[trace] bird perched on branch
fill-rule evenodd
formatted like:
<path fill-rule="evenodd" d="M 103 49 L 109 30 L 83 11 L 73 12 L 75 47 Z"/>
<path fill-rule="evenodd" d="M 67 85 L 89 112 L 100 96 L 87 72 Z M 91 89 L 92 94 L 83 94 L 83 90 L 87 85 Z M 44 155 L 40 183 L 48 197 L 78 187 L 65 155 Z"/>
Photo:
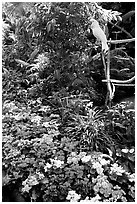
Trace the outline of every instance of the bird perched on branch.
<path fill-rule="evenodd" d="M 105 34 L 103 30 L 101 28 L 99 24 L 95 19 L 91 19 L 90 21 L 91 23 L 90 27 L 92 30 L 93 34 L 97 39 L 97 40 L 101 41 L 102 45 L 102 51 L 106 52 L 109 48 L 108 48 L 106 35 Z"/>

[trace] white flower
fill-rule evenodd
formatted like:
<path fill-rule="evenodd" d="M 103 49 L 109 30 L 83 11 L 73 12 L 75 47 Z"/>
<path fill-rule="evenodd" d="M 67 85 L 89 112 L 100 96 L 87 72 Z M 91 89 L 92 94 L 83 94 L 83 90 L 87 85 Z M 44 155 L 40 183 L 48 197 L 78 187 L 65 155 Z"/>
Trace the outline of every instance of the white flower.
<path fill-rule="evenodd" d="M 129 150 L 129 153 L 133 153 L 134 151 L 133 147 L 132 149 Z"/>
<path fill-rule="evenodd" d="M 89 202 L 90 201 L 88 196 L 87 198 L 86 196 L 85 200 L 80 200 L 80 202 Z"/>
<path fill-rule="evenodd" d="M 97 194 L 96 196 L 92 198 L 86 197 L 85 200 L 80 200 L 80 202 L 100 202 L 98 201 L 102 198 Z"/>
<path fill-rule="evenodd" d="M 101 164 L 98 162 L 94 162 L 93 164 L 93 168 L 96 169 L 96 170 L 98 174 L 102 174 L 103 173 L 103 169 Z"/>
<path fill-rule="evenodd" d="M 78 162 L 78 158 L 76 157 L 68 157 L 67 162 L 68 164 L 73 163 L 77 163 Z"/>
<path fill-rule="evenodd" d="M 56 166 L 57 168 L 61 167 L 62 164 L 64 164 L 64 161 L 63 161 L 58 160 L 50 159 L 52 164 Z"/>
<path fill-rule="evenodd" d="M 44 134 L 40 142 L 40 144 L 45 143 L 49 144 L 52 143 L 53 139 L 51 135 L 45 134 Z"/>
<path fill-rule="evenodd" d="M 33 187 L 31 187 L 27 184 L 22 188 L 22 192 L 28 192 L 29 194 L 29 190 Z"/>
<path fill-rule="evenodd" d="M 134 174 L 129 175 L 129 181 L 132 182 L 134 181 L 135 183 L 135 173 L 132 173 Z"/>
<path fill-rule="evenodd" d="M 39 179 L 43 179 L 45 177 L 44 174 L 43 174 L 39 172 L 37 172 L 37 174 L 39 177 Z"/>
<path fill-rule="evenodd" d="M 31 186 L 39 184 L 39 182 L 38 182 L 36 177 L 34 176 L 36 175 L 31 175 L 33 176 L 29 176 L 28 179 L 28 184 Z"/>
<path fill-rule="evenodd" d="M 29 192 L 29 191 L 32 187 L 33 186 L 39 184 L 39 182 L 38 182 L 36 177 L 34 176 L 36 175 L 29 175 L 29 176 L 26 180 L 22 182 L 22 184 L 24 187 L 22 189 L 23 192 Z"/>
<path fill-rule="evenodd" d="M 38 116 L 34 116 L 31 118 L 31 122 L 37 123 L 37 125 L 39 125 L 42 117 Z"/>
<path fill-rule="evenodd" d="M 48 168 L 51 168 L 53 166 L 50 164 L 48 162 L 44 168 L 45 172 L 47 172 Z"/>
<path fill-rule="evenodd" d="M 80 159 L 85 156 L 86 156 L 86 152 L 80 152 L 78 156 Z"/>
<path fill-rule="evenodd" d="M 45 128 L 49 127 L 50 127 L 50 126 L 49 122 L 43 122 L 43 124 L 42 122 L 43 126 L 47 127 Z"/>
<path fill-rule="evenodd" d="M 98 201 L 102 198 L 97 194 L 96 196 L 90 199 L 90 202 L 100 202 Z"/>
<path fill-rule="evenodd" d="M 122 149 L 121 151 L 124 153 L 128 153 L 129 150 L 127 149 Z"/>
<path fill-rule="evenodd" d="M 115 163 L 111 166 L 113 167 L 110 167 L 111 171 L 110 173 L 111 173 L 115 172 L 116 174 L 121 176 L 123 172 L 124 174 L 125 170 L 120 166 L 117 166 L 119 165 Z"/>
<path fill-rule="evenodd" d="M 69 202 L 77 202 L 81 197 L 82 196 L 78 194 L 73 190 L 71 191 L 69 191 L 67 196 L 66 199 L 69 200 L 71 201 Z"/>
<path fill-rule="evenodd" d="M 110 160 L 101 159 L 100 162 L 101 165 L 105 165 L 110 164 Z"/>
<path fill-rule="evenodd" d="M 49 171 L 48 170 L 46 166 L 44 168 L 45 172 Z"/>
<path fill-rule="evenodd" d="M 28 179 L 27 179 L 21 183 L 23 184 L 21 185 L 24 185 L 24 187 L 27 183 Z"/>
<path fill-rule="evenodd" d="M 85 163 L 91 160 L 91 155 L 87 155 L 89 156 L 85 156 L 81 158 L 82 162 Z"/>
<path fill-rule="evenodd" d="M 71 156 L 76 157 L 77 156 L 76 152 L 71 152 Z"/>
<path fill-rule="evenodd" d="M 52 165 L 48 163 L 46 164 L 47 168 L 51 168 L 52 166 Z"/>

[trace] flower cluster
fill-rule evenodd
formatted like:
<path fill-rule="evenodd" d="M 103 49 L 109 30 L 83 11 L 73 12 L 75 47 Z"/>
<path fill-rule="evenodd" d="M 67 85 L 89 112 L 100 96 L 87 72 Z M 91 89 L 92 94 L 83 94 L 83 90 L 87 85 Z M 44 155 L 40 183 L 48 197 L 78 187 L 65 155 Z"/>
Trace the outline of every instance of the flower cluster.
<path fill-rule="evenodd" d="M 125 197 L 122 195 L 126 195 L 126 193 L 120 188 L 122 187 L 120 187 L 117 185 L 113 187 L 114 191 L 113 189 L 112 194 L 113 202 L 119 201 L 117 200 L 120 199 L 124 202 L 125 201 L 126 202 L 127 201 Z"/>
<path fill-rule="evenodd" d="M 68 164 L 73 163 L 79 163 L 77 162 L 81 159 L 82 160 L 83 158 L 83 161 L 84 161 L 83 157 L 84 159 L 86 156 L 86 152 L 81 152 L 78 154 L 75 152 L 71 152 L 71 153 L 68 158 L 67 161 Z"/>
<path fill-rule="evenodd" d="M 40 144 L 45 143 L 47 144 L 51 144 L 53 140 L 53 139 L 52 135 L 44 134 L 43 135 L 40 141 Z"/>
<path fill-rule="evenodd" d="M 94 162 L 93 164 L 93 168 L 96 169 L 96 170 L 98 174 L 102 174 L 104 169 L 103 169 L 101 164 L 98 162 Z"/>
<path fill-rule="evenodd" d="M 26 180 L 22 182 L 22 184 L 24 187 L 22 189 L 23 192 L 29 192 L 30 189 L 35 185 L 39 184 L 38 179 L 36 176 L 37 175 L 29 175 L 29 176 Z"/>
<path fill-rule="evenodd" d="M 115 163 L 111 165 L 110 170 L 111 168 L 110 174 L 116 173 L 117 175 L 122 176 L 123 173 L 125 173 L 125 171 L 120 165 L 119 167 L 117 163 Z"/>
<path fill-rule="evenodd" d="M 63 162 L 65 161 L 57 160 L 57 158 L 53 159 L 50 159 L 50 162 L 52 163 L 46 163 L 46 165 L 44 167 L 45 172 L 49 171 L 47 170 L 50 169 L 51 167 L 55 167 L 58 168 L 63 167 L 61 166 L 65 163 Z"/>
<path fill-rule="evenodd" d="M 121 188 L 121 186 L 120 188 L 117 184 L 116 186 L 113 186 L 112 194 L 110 198 L 105 199 L 104 202 L 115 202 L 119 201 L 119 200 L 123 202 L 127 202 L 127 200 L 125 196 L 126 194 Z"/>
<path fill-rule="evenodd" d="M 93 188 L 96 194 L 99 192 L 107 198 L 112 193 L 112 189 L 113 185 L 110 183 L 109 182 L 107 179 L 108 177 L 102 173 L 103 174 L 98 175 L 97 178 L 92 178 L 92 182 L 95 184 Z"/>
<path fill-rule="evenodd" d="M 131 174 L 128 173 L 130 183 L 131 182 L 135 182 L 135 173 Z"/>
<path fill-rule="evenodd" d="M 88 155 L 81 158 L 81 159 L 83 163 L 86 163 L 90 161 L 91 159 L 91 155 Z"/>
<path fill-rule="evenodd" d="M 51 164 L 47 163 L 44 167 L 45 172 L 49 171 L 48 170 L 49 167 L 49 169 L 53 166 Z"/>
<path fill-rule="evenodd" d="M 111 157 L 108 156 L 109 160 L 107 160 L 103 158 L 104 154 L 99 154 L 97 158 L 95 157 L 98 155 L 84 155 L 81 159 L 83 163 L 86 163 L 90 161 L 92 164 L 92 168 L 96 169 L 96 170 L 98 174 L 102 174 L 104 169 L 103 166 L 111 163 L 110 162 Z"/>
<path fill-rule="evenodd" d="M 135 198 L 135 187 L 130 185 L 129 184 L 129 188 L 130 190 L 128 194 L 134 198 Z"/>
<path fill-rule="evenodd" d="M 72 191 L 69 191 L 67 197 L 65 198 L 71 202 L 76 202 L 80 200 L 81 196 L 82 195 L 77 194 L 74 190 L 70 190 Z"/>
<path fill-rule="evenodd" d="M 95 197 L 91 198 L 90 198 L 87 196 L 84 200 L 80 200 L 80 202 L 98 202 L 102 199 L 101 198 L 98 193 Z"/>
<path fill-rule="evenodd" d="M 50 159 L 52 165 L 58 168 L 60 168 L 64 163 L 64 161 L 62 161 L 55 159 Z"/>

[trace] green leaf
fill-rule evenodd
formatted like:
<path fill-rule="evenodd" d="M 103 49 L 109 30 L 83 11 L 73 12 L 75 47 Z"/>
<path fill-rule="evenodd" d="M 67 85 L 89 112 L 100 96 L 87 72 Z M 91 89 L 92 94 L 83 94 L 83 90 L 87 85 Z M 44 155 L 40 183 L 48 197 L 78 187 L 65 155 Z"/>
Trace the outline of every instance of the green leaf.
<path fill-rule="evenodd" d="M 15 59 L 16 62 L 25 67 L 29 66 L 30 64 L 24 61 L 19 59 Z"/>

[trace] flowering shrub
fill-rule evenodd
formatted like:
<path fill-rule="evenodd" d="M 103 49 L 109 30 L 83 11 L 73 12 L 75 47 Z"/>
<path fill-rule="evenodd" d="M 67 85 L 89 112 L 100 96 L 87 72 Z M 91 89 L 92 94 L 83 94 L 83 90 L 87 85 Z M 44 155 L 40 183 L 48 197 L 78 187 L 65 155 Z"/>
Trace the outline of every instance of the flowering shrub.
<path fill-rule="evenodd" d="M 58 123 L 52 119 L 49 121 L 43 121 L 42 117 L 31 112 L 28 106 L 28 110 L 24 111 L 24 117 L 22 114 L 18 114 L 19 109 L 18 104 L 10 103 L 6 105 L 6 102 L 3 109 L 7 110 L 9 121 L 11 123 L 7 123 L 7 114 L 3 119 L 4 125 L 10 125 L 10 130 L 14 136 L 4 134 L 3 139 L 3 156 L 4 154 L 3 168 L 7 175 L 3 179 L 5 186 L 11 182 L 15 182 L 20 181 L 20 192 L 27 200 L 28 198 L 32 201 L 80 201 L 84 200 L 91 201 L 102 201 L 106 200 L 111 201 L 123 201 L 128 200 L 127 194 L 131 198 L 135 197 L 133 188 L 128 189 L 125 185 L 129 184 L 132 188 L 134 182 L 131 174 L 126 172 L 122 167 L 115 163 L 111 156 L 95 151 L 88 153 L 88 151 L 83 151 L 77 152 L 77 149 L 79 142 L 61 135 L 61 139 L 57 138 L 60 134 L 59 129 L 59 123 Z M 22 124 L 22 128 L 18 123 L 22 121 L 27 121 L 28 126 Z M 48 107 L 39 108 L 39 110 L 48 111 L 49 111 Z M 33 137 L 37 133 L 38 137 Z M 117 185 L 114 185 L 116 181 Z M 40 101 L 37 102 L 39 105 Z M 13 114 L 9 111 L 11 110 Z M 122 186 L 124 182 L 124 187 Z"/>
<path fill-rule="evenodd" d="M 127 193 L 125 188 L 122 188 L 121 182 L 119 182 L 119 179 L 125 177 L 127 183 L 134 183 L 128 178 L 132 177 L 121 167 L 113 162 L 112 158 L 107 155 L 100 153 L 95 152 L 89 155 L 84 152 L 77 154 L 74 152 L 72 152 L 66 164 L 60 160 L 51 160 L 51 164 L 47 163 L 46 166 L 46 171 L 43 173 L 36 173 L 32 176 L 28 176 L 26 180 L 22 182 L 23 187 L 21 192 L 30 192 L 30 188 L 36 189 L 35 186 L 39 184 L 39 188 L 41 185 L 41 190 L 46 190 L 43 197 L 44 201 L 53 201 L 57 200 L 60 201 L 64 201 L 69 200 L 70 202 L 74 201 L 87 200 L 93 201 L 97 200 L 104 201 L 127 201 L 126 194 Z M 117 185 L 114 184 L 113 180 L 117 181 Z M 129 196 L 130 195 L 133 191 L 129 192 Z M 64 191 L 58 191 L 62 189 Z M 52 186 L 48 185 L 47 184 L 51 184 Z"/>
<path fill-rule="evenodd" d="M 73 191 L 69 191 L 67 196 L 66 199 L 69 200 L 71 201 L 69 202 L 75 202 L 79 201 L 79 200 L 81 196 L 82 195 L 78 195 L 75 191 L 71 190 Z"/>
<path fill-rule="evenodd" d="M 134 147 L 130 148 L 126 147 L 121 149 L 117 147 L 114 161 L 114 154 L 108 146 L 106 146 L 105 150 L 109 149 L 107 154 L 93 148 L 95 144 L 100 144 L 93 140 L 82 148 L 82 141 L 80 137 L 78 138 L 78 131 L 83 135 L 86 135 L 87 140 L 95 137 L 97 140 L 103 136 L 105 125 L 104 120 L 106 116 L 93 107 L 91 103 L 88 103 L 85 108 L 87 116 L 81 120 L 81 116 L 76 115 L 74 125 L 70 132 L 71 120 L 66 127 L 67 133 L 66 131 L 62 132 L 60 121 L 60 116 L 57 114 L 53 114 L 50 106 L 42 105 L 41 99 L 37 99 L 37 101 L 28 101 L 28 106 L 21 107 L 19 103 L 5 101 L 3 105 L 3 113 L 5 113 L 3 117 L 3 173 L 3 185 L 6 186 L 13 183 L 18 183 L 20 194 L 28 201 L 42 202 L 67 201 L 114 201 L 112 202 L 121 201 L 134 201 L 134 185 L 135 181 L 134 174 Z M 37 110 L 32 108 L 36 104 Z"/>

